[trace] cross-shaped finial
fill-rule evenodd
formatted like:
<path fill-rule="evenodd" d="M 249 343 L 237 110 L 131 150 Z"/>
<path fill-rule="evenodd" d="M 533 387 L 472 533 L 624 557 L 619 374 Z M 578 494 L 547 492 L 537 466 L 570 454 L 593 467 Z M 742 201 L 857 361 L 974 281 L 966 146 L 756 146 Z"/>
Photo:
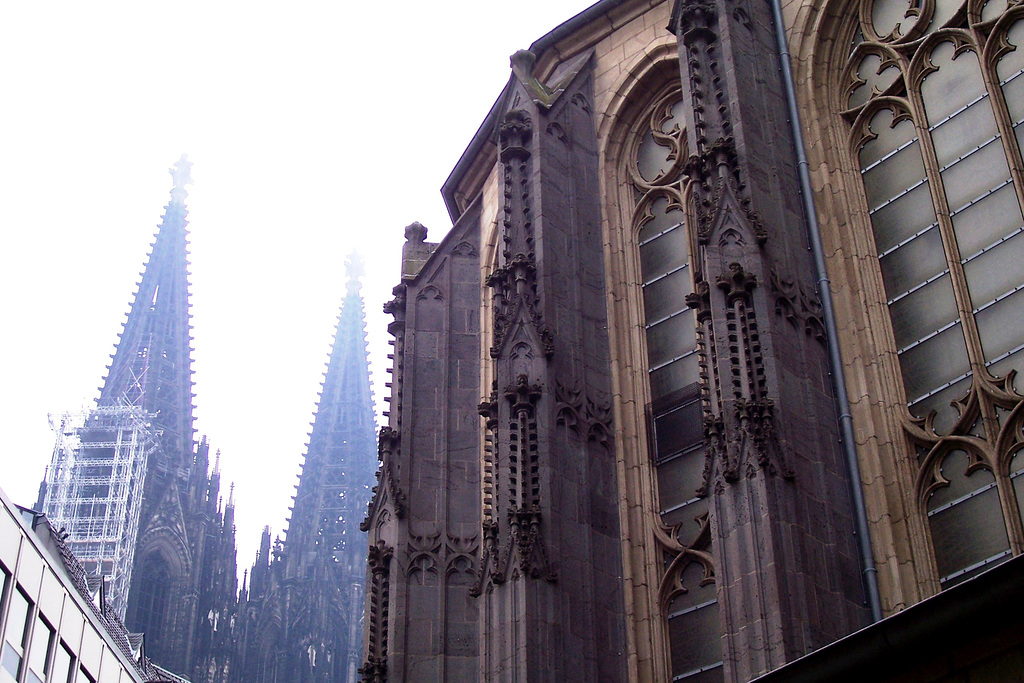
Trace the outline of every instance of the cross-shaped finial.
<path fill-rule="evenodd" d="M 179 160 L 172 169 L 168 169 L 173 179 L 173 189 L 185 189 L 185 185 L 191 183 L 190 170 L 192 163 L 188 161 L 187 154 L 183 154 Z"/>
<path fill-rule="evenodd" d="M 352 252 L 348 257 L 346 261 L 346 272 L 350 281 L 357 281 L 365 274 L 364 265 L 364 259 L 356 252 Z"/>

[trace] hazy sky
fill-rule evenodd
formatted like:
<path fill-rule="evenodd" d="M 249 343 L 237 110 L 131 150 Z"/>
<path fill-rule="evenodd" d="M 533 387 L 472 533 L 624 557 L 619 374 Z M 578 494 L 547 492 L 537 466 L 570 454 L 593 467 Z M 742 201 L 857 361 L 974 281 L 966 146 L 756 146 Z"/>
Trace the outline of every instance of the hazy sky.
<path fill-rule="evenodd" d="M 16 503 L 31 504 L 54 444 L 46 414 L 78 409 L 93 402 L 172 184 L 167 169 L 185 152 L 193 163 L 189 199 L 197 427 L 222 454 L 223 486 L 235 481 L 240 568 L 250 566 L 264 524 L 280 533 L 300 463 L 344 286 L 344 258 L 355 247 L 368 262 L 364 288 L 377 406 L 385 394 L 388 317 L 380 311 L 397 279 L 404 225 L 419 219 L 436 242 L 451 227 L 438 190 L 509 77 L 508 56 L 591 4 L 589 0 L 520 0 L 512 5 L 466 0 L 442 2 L 206 2 L 0 2 L 0 299 L 2 303 L 0 401 L 0 485 Z"/>

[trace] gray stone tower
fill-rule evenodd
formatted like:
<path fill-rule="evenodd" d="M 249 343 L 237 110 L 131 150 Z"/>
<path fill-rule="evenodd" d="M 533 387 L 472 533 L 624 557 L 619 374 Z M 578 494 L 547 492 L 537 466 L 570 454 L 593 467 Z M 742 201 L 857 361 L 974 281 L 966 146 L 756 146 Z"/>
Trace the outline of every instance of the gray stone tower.
<path fill-rule="evenodd" d="M 361 259 L 353 254 L 347 262 L 347 294 L 342 305 L 284 542 L 277 541 L 272 554 L 269 530 L 265 531 L 247 593 L 242 594 L 241 611 L 244 617 L 239 646 L 241 668 L 233 680 L 272 683 L 342 683 L 356 680 L 361 658 L 366 539 L 359 526 L 367 508 L 376 467 L 376 429 L 367 358 L 364 312 L 359 279 L 363 275 Z"/>

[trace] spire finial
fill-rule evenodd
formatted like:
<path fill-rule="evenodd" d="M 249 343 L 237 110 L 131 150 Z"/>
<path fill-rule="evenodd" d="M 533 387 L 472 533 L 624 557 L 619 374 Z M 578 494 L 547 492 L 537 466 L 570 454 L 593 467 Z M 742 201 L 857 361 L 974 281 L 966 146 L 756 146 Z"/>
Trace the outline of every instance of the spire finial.
<path fill-rule="evenodd" d="M 169 169 L 169 173 L 172 175 L 173 183 L 172 191 L 177 190 L 185 191 L 185 185 L 191 184 L 192 180 L 190 174 L 190 170 L 192 163 L 188 161 L 187 154 L 184 153 L 172 169 Z"/>
<path fill-rule="evenodd" d="M 407 241 L 419 243 L 424 242 L 427 236 L 427 228 L 417 221 L 412 223 L 405 227 L 404 233 Z"/>
<path fill-rule="evenodd" d="M 349 279 L 347 285 L 349 293 L 358 293 L 361 288 L 360 278 L 365 274 L 364 264 L 364 260 L 358 252 L 354 251 L 347 257 L 346 264 L 346 272 Z"/>

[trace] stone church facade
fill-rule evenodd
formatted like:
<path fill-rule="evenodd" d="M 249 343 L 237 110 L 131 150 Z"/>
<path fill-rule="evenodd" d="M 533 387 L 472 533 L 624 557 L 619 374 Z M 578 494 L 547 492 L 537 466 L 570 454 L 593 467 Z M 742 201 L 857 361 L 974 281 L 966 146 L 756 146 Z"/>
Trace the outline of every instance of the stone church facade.
<path fill-rule="evenodd" d="M 513 55 L 510 79 L 441 191 L 455 226 L 436 244 L 417 223 L 407 228 L 401 280 L 389 305 L 395 349 L 388 425 L 380 433 L 381 470 L 370 513 L 363 680 L 587 680 L 695 681 L 828 680 L 856 671 L 863 680 L 948 680 L 967 669 L 1007 677 L 1023 665 L 1021 620 L 1001 606 L 1020 596 L 1024 531 L 1024 387 L 1017 375 L 1024 359 L 1024 166 L 1019 135 L 1024 128 L 1024 8 L 1001 0 L 846 0 L 778 3 L 604 0 Z M 961 659 L 928 648 L 955 641 Z"/>

